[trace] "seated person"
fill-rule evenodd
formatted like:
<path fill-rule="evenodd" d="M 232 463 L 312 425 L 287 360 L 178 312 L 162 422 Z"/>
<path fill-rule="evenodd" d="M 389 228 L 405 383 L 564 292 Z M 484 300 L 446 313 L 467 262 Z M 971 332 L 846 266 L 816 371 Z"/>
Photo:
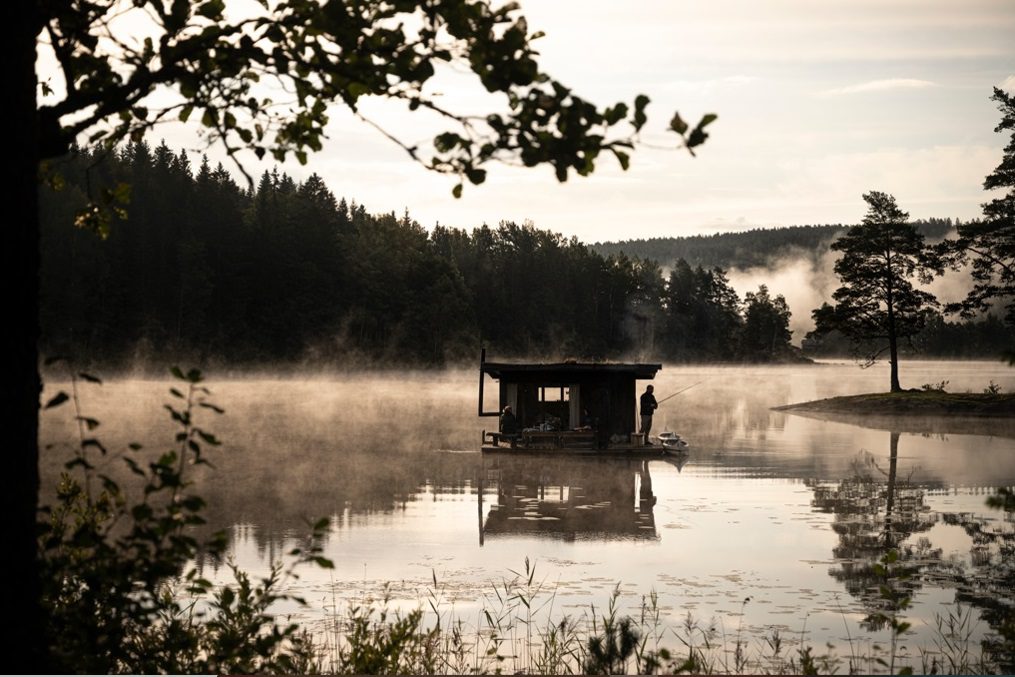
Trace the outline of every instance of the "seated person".
<path fill-rule="evenodd" d="M 511 405 L 506 405 L 500 417 L 500 431 L 501 435 L 506 436 L 517 437 L 519 433 L 519 428 L 518 421 L 513 412 Z"/>
<path fill-rule="evenodd" d="M 583 431 L 590 431 L 593 429 L 595 421 L 589 412 L 587 408 L 583 408 L 582 411 L 580 421 L 580 426 L 576 428 L 576 430 Z"/>

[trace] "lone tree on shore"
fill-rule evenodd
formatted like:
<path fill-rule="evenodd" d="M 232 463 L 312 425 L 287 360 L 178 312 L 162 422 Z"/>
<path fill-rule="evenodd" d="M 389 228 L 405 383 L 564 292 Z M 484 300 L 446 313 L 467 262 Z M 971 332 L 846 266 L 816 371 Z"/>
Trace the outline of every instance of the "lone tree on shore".
<path fill-rule="evenodd" d="M 843 284 L 833 294 L 836 305 L 824 304 L 813 312 L 816 328 L 808 336 L 818 336 L 837 329 L 850 340 L 856 357 L 866 366 L 873 365 L 887 350 L 890 364 L 890 388 L 893 393 L 901 391 L 898 372 L 898 352 L 900 340 L 909 340 L 925 326 L 927 312 L 939 304 L 933 294 L 914 288 L 913 279 L 929 282 L 940 270 L 941 263 L 924 244 L 924 238 L 908 220 L 909 214 L 900 209 L 890 194 L 874 191 L 862 195 L 869 207 L 862 223 L 849 229 L 846 234 L 832 244 L 830 248 L 843 254 L 833 268 Z"/>
<path fill-rule="evenodd" d="M 322 2 L 260 0 L 238 13 L 227 13 L 224 0 L 74 0 L 70 2 L 14 1 L 9 7 L 4 48 L 12 133 L 8 157 L 14 179 L 7 183 L 7 210 L 15 219 L 7 230 L 2 263 L 4 287 L 18 297 L 10 312 L 3 406 L 10 422 L 5 442 L 9 490 L 2 493 L 9 579 L 14 581 L 6 610 L 17 622 L 1 637 L 13 670 L 47 671 L 46 624 L 41 612 L 37 561 L 38 429 L 41 380 L 38 370 L 39 229 L 37 184 L 42 161 L 65 154 L 73 143 L 115 145 L 167 120 L 199 120 L 209 140 L 221 143 L 231 155 L 242 147 L 281 161 L 291 155 L 304 162 L 308 152 L 321 149 L 331 105 L 343 106 L 371 125 L 357 104 L 367 97 L 383 97 L 446 122 L 447 130 L 422 146 L 401 140 L 391 129 L 381 131 L 404 149 L 409 159 L 456 178 L 456 196 L 464 183 L 483 183 L 489 162 L 506 161 L 529 166 L 550 165 L 561 182 L 571 174 L 589 175 L 601 153 L 612 154 L 623 168 L 646 120 L 647 96 L 599 109 L 542 72 L 527 24 L 513 3 L 496 9 L 483 0 L 432 0 L 426 3 L 330 0 Z M 433 78 L 447 63 L 471 74 L 483 89 L 500 97 L 504 108 L 480 115 L 447 109 L 433 89 Z M 77 221 L 102 233 L 108 226 L 107 211 L 116 207 L 117 191 L 103 191 Z M 704 142 L 714 115 L 706 115 L 693 127 L 675 114 L 669 125 L 688 150 Z M 52 77 L 37 78 L 41 47 L 56 65 Z"/>

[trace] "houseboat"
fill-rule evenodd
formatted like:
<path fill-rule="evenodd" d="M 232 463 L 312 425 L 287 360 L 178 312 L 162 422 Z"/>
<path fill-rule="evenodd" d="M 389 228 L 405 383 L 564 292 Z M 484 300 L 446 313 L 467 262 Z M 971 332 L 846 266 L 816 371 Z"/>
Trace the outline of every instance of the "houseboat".
<path fill-rule="evenodd" d="M 488 453 L 547 453 L 618 454 L 645 457 L 684 453 L 688 445 L 678 438 L 646 440 L 644 435 L 638 432 L 638 418 L 639 381 L 652 381 L 663 366 L 657 363 L 587 363 L 572 361 L 553 363 L 519 363 L 487 362 L 484 349 L 480 359 L 478 416 L 498 418 L 491 430 L 483 430 L 482 451 Z M 497 409 L 486 409 L 485 394 L 488 381 L 498 388 Z M 509 406 L 515 421 L 514 430 L 501 430 L 500 419 Z"/>

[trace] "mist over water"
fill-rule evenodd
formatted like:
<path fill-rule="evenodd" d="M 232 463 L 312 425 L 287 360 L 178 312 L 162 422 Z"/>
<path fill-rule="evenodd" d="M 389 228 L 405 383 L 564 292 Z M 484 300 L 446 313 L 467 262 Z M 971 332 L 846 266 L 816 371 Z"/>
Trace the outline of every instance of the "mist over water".
<path fill-rule="evenodd" d="M 789 327 L 792 332 L 792 344 L 799 346 L 806 333 L 815 328 L 811 313 L 825 302 L 832 303 L 832 294 L 843 284 L 833 269 L 841 254 L 830 249 L 833 238 L 815 251 L 800 250 L 772 258 L 766 265 L 743 268 L 732 267 L 726 272 L 730 284 L 742 299 L 747 292 L 757 292 L 759 285 L 766 285 L 772 296 L 780 295 L 784 297 L 791 312 Z M 914 279 L 915 286 L 934 295 L 942 305 L 963 301 L 975 283 L 971 275 L 971 266 L 967 263 L 955 270 L 949 268 L 926 284 Z M 990 312 L 1003 315 L 1003 305 L 999 298 L 990 302 Z M 955 240 L 959 235 L 953 228 L 941 238 Z M 948 319 L 954 321 L 960 318 L 949 314 Z"/>
<path fill-rule="evenodd" d="M 308 569 L 293 586 L 310 601 L 310 609 L 290 609 L 309 624 L 319 623 L 332 605 L 390 593 L 397 604 L 412 606 L 424 598 L 436 575 L 450 606 L 474 622 L 492 586 L 530 558 L 555 595 L 555 613 L 578 613 L 592 603 L 602 607 L 617 583 L 629 611 L 650 591 L 658 591 L 666 623 L 677 626 L 689 610 L 699 617 L 731 620 L 743 610 L 745 626 L 760 633 L 773 626 L 799 633 L 804 622 L 813 642 L 842 642 L 844 618 L 855 625 L 869 604 L 849 573 L 871 557 L 850 539 L 859 531 L 881 529 L 891 448 L 896 450 L 900 543 L 913 545 L 923 538 L 940 551 L 940 565 L 973 568 L 973 544 L 962 525 L 977 520 L 997 528 L 1003 515 L 983 506 L 991 487 L 1015 484 L 1015 424 L 1011 421 L 825 420 L 772 411 L 771 407 L 819 398 L 886 390 L 887 365 L 864 370 L 843 362 L 793 367 L 664 366 L 654 383 L 658 399 L 698 381 L 702 383 L 663 404 L 655 416 L 653 431 L 674 430 L 691 442 L 686 461 L 556 458 L 522 459 L 478 454 L 482 431 L 496 426 L 496 419 L 477 417 L 477 372 L 464 370 L 217 379 L 208 373 L 213 402 L 227 409 L 222 417 L 203 416 L 201 423 L 225 442 L 208 453 L 216 468 L 193 468 L 194 489 L 208 500 L 206 533 L 227 530 L 232 558 L 256 574 L 308 532 L 306 522 L 326 515 L 333 520 L 324 553 L 337 564 L 333 572 Z M 174 429 L 162 404 L 170 401 L 168 380 L 123 379 L 99 386 L 79 384 L 84 413 L 103 422 L 97 432 L 112 453 L 97 464 L 128 487 L 131 482 L 118 457 L 129 442 L 140 442 L 151 455 L 171 448 Z M 992 379 L 1006 392 L 1015 391 L 1015 371 L 998 362 L 902 362 L 903 387 L 948 381 L 949 392 L 981 392 Z M 52 501 L 53 488 L 78 433 L 67 406 L 42 413 L 43 503 Z M 955 598 L 956 585 L 924 583 L 911 610 L 917 640 L 927 641 L 933 617 Z M 47 381 L 45 397 L 69 384 Z M 496 406 L 489 388 L 487 410 Z"/>
<path fill-rule="evenodd" d="M 749 292 L 757 292 L 760 285 L 766 285 L 772 296 L 783 295 L 791 312 L 789 327 L 792 332 L 792 342 L 798 346 L 807 332 L 814 328 L 811 312 L 829 299 L 841 283 L 834 272 L 834 265 L 839 255 L 835 252 L 826 249 L 816 261 L 812 252 L 783 256 L 765 266 L 742 269 L 734 267 L 727 272 L 730 283 L 742 299 Z"/>

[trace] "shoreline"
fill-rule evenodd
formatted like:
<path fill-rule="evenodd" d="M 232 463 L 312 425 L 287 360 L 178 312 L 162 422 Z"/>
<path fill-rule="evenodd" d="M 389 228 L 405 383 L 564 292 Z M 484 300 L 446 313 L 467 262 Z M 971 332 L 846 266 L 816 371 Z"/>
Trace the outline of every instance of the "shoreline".
<path fill-rule="evenodd" d="M 772 407 L 776 411 L 808 413 L 827 413 L 851 415 L 904 416 L 947 416 L 1001 418 L 1015 418 L 1015 393 L 950 393 L 936 390 L 924 391 L 909 390 L 895 393 L 871 393 L 848 396 L 842 396 Z"/>

